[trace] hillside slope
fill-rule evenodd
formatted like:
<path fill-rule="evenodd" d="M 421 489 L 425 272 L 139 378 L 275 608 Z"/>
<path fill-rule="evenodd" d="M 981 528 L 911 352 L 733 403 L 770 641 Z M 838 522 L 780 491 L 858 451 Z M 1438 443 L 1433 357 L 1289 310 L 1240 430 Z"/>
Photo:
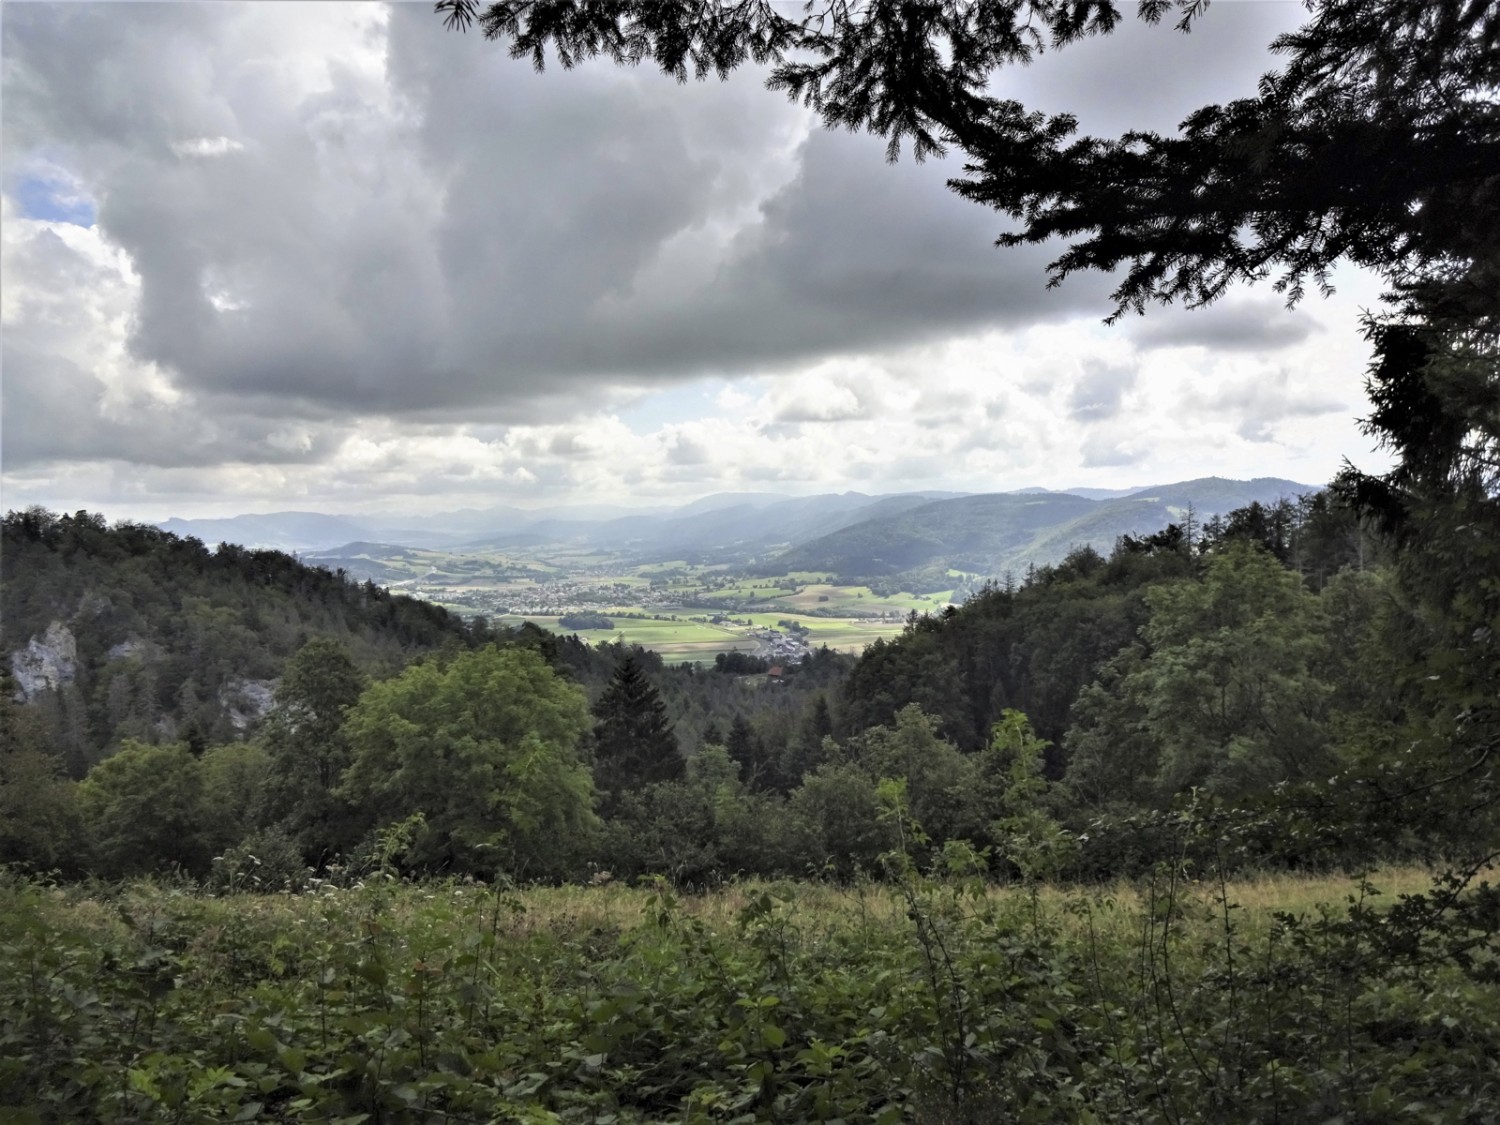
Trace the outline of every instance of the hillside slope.
<path fill-rule="evenodd" d="M 36 510 L 6 515 L 0 540 L 5 564 L 0 586 L 0 644 L 12 685 L 9 690 L 42 713 L 53 745 L 77 775 L 128 736 L 148 741 L 184 738 L 196 745 L 229 740 L 251 727 L 269 705 L 272 686 L 288 658 L 312 636 L 331 636 L 346 644 L 359 664 L 374 672 L 393 671 L 417 652 L 472 639 L 464 622 L 438 606 L 346 580 L 342 575 L 303 564 L 280 552 L 225 546 L 211 552 L 203 543 L 140 524 L 109 527 L 99 515 L 56 516 Z"/>
<path fill-rule="evenodd" d="M 1182 522 L 1190 506 L 1199 522 L 1254 502 L 1269 503 L 1317 489 L 1274 477 L 1240 481 L 1211 477 L 1149 488 L 1118 499 L 1095 500 L 1066 493 L 1022 493 L 992 494 L 936 501 L 903 512 L 864 521 L 795 546 L 762 565 L 765 571 L 829 570 L 847 580 L 887 576 L 924 568 L 953 568 L 992 576 L 1058 562 L 1075 548 L 1088 546 L 1107 554 L 1121 535 L 1147 535 L 1173 522 Z"/>

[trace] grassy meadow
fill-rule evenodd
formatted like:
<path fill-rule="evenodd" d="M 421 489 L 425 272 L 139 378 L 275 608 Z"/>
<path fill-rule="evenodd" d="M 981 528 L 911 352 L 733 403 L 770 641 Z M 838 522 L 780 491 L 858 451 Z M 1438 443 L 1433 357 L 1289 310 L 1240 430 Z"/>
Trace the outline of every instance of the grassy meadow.
<path fill-rule="evenodd" d="M 1392 907 L 1429 887 L 1424 871 L 1378 871 L 1362 886 L 1347 878 L 1265 878 L 1218 885 L 1170 877 L 1100 889 L 996 888 L 906 876 L 889 885 L 741 884 L 700 896 L 611 885 L 513 890 L 468 884 L 315 884 L 303 894 L 222 893 L 158 884 L 55 888 L 4 878 L 0 898 L 0 1120 L 424 1122 L 891 1122 L 1492 1121 L 1500 1110 L 1500 1014 L 1494 984 L 1434 943 L 1420 955 L 1403 945 L 1413 924 Z"/>
<path fill-rule="evenodd" d="M 567 630 L 561 626 L 557 616 L 521 616 L 507 615 L 496 620 L 501 623 L 514 625 L 526 620 L 555 632 L 575 635 L 594 644 L 620 640 L 655 651 L 670 661 L 712 661 L 715 653 L 731 651 L 753 651 L 758 643 L 743 630 L 712 625 L 704 621 L 630 618 L 614 616 L 614 629 Z"/>
<path fill-rule="evenodd" d="M 494 619 L 499 623 L 513 625 L 525 620 L 559 633 L 575 634 L 591 643 L 623 641 L 656 651 L 670 661 L 711 661 L 717 652 L 755 651 L 759 644 L 745 626 L 715 625 L 705 619 L 630 618 L 612 615 L 613 630 L 564 630 L 556 616 L 531 616 L 505 615 Z M 778 628 L 781 621 L 794 621 L 806 627 L 813 647 L 824 645 L 839 651 L 858 653 L 875 640 L 899 635 L 903 627 L 900 622 L 855 618 L 810 617 L 780 612 L 734 612 L 731 616 L 737 621 L 751 621 L 756 628 Z M 599 611 L 610 617 L 612 607 Z"/>

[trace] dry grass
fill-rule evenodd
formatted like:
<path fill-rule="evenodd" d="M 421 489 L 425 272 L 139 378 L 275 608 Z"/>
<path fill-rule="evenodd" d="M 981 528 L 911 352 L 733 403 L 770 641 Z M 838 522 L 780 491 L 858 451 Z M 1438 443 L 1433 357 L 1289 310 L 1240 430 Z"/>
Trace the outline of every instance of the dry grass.
<path fill-rule="evenodd" d="M 746 881 L 698 895 L 674 894 L 676 912 L 716 928 L 731 925 L 752 900 L 767 892 L 791 905 L 797 915 L 827 923 L 886 922 L 904 916 L 905 904 L 894 889 L 877 883 L 845 887 L 819 883 Z M 517 894 L 527 929 L 565 929 L 571 926 L 629 928 L 651 918 L 658 896 L 652 889 L 608 883 L 601 886 L 570 886 L 528 889 Z M 1246 920 L 1268 921 L 1273 913 L 1310 914 L 1325 908 L 1339 914 L 1361 893 L 1358 880 L 1350 876 L 1273 874 L 1232 881 L 1222 888 L 1229 902 L 1243 911 Z M 1042 905 L 1050 913 L 1064 913 L 1082 903 L 1126 919 L 1138 916 L 1149 903 L 1150 887 L 1123 882 L 1096 888 L 1045 887 L 1039 892 Z M 1411 866 L 1379 869 L 1368 878 L 1378 894 L 1365 900 L 1377 906 L 1395 904 L 1399 895 L 1419 893 L 1431 888 L 1433 871 Z M 1175 888 L 1185 899 L 1208 906 L 1218 901 L 1221 887 L 1205 882 L 1186 882 Z M 1030 893 L 1021 886 L 997 886 L 988 891 L 992 899 L 1021 901 Z"/>
<path fill-rule="evenodd" d="M 786 906 L 802 926 L 823 932 L 893 924 L 906 916 L 906 903 L 897 890 L 879 883 L 842 887 L 824 883 L 745 881 L 702 894 L 684 894 L 610 882 L 595 886 L 540 887 L 501 893 L 477 883 L 389 885 L 382 904 L 394 923 L 423 914 L 435 900 L 444 899 L 461 913 L 503 914 L 503 929 L 512 934 L 626 931 L 650 921 L 662 907 L 662 894 L 671 894 L 673 914 L 698 920 L 717 932 L 732 929 L 746 907 L 766 893 Z M 1239 923 L 1253 931 L 1268 927 L 1274 914 L 1342 913 L 1361 893 L 1359 882 L 1350 876 L 1272 874 L 1232 881 L 1221 888 L 1225 899 L 1236 908 Z M 176 913 L 172 902 L 193 892 L 141 882 L 103 894 L 80 887 L 55 889 L 50 895 L 58 920 L 110 940 L 130 929 L 152 929 L 154 919 Z M 1042 887 L 1037 895 L 1043 913 L 1070 928 L 1091 926 L 1100 937 L 1137 930 L 1148 910 L 1152 894 L 1163 895 L 1168 887 L 1123 882 L 1101 887 Z M 370 894 L 326 887 L 318 894 L 238 894 L 219 897 L 208 909 L 260 925 L 302 925 L 319 916 L 332 898 L 356 905 L 348 896 Z M 1376 893 L 1364 899 L 1377 907 L 1393 905 L 1400 895 L 1424 892 L 1432 885 L 1433 871 L 1410 866 L 1379 869 L 1368 877 Z M 1174 888 L 1180 909 L 1210 915 L 1218 909 L 1221 889 L 1217 884 L 1188 881 Z M 1031 892 L 1017 885 L 990 888 L 988 898 L 1024 909 Z"/>

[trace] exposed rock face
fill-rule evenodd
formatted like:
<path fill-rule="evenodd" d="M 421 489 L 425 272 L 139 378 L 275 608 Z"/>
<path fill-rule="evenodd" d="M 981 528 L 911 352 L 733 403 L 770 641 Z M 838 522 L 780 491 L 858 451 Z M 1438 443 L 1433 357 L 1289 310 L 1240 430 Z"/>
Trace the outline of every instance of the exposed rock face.
<path fill-rule="evenodd" d="M 137 655 L 143 651 L 145 645 L 136 638 L 130 638 L 112 646 L 107 650 L 106 658 L 111 661 L 130 658 Z"/>
<path fill-rule="evenodd" d="M 219 702 L 224 708 L 232 726 L 238 731 L 243 731 L 266 715 L 274 704 L 274 696 L 277 680 L 253 680 L 234 678 L 228 682 L 219 694 Z"/>
<path fill-rule="evenodd" d="M 106 653 L 106 659 L 111 662 L 130 659 L 134 660 L 147 661 L 160 659 L 164 655 L 161 646 L 133 635 L 109 648 Z"/>
<path fill-rule="evenodd" d="M 11 654 L 11 669 L 18 688 L 16 702 L 28 702 L 43 691 L 54 690 L 73 681 L 76 674 L 77 649 L 76 640 L 70 629 L 60 621 L 53 621 L 41 638 L 32 637 L 25 648 Z"/>

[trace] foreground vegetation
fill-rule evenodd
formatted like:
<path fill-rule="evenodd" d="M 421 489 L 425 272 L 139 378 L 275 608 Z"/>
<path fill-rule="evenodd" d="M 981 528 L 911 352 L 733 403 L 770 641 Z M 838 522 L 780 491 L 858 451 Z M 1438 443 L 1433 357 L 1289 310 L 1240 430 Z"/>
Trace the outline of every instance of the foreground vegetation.
<path fill-rule="evenodd" d="M 1469 943 L 1478 896 L 1394 895 L 1426 882 L 1420 871 L 1383 871 L 1363 880 L 1187 881 L 1188 870 L 1163 866 L 1138 884 L 1069 892 L 1023 887 L 997 892 L 962 876 L 968 857 L 951 850 L 943 879 L 920 878 L 898 861 L 888 885 L 747 884 L 680 901 L 666 888 L 556 888 L 517 892 L 468 883 L 324 882 L 303 895 L 228 894 L 217 898 L 165 883 L 59 888 L 9 879 L 0 891 L 0 1115 L 14 1121 L 796 1121 L 1492 1121 L 1500 1110 L 1500 1020 L 1493 951 Z"/>

